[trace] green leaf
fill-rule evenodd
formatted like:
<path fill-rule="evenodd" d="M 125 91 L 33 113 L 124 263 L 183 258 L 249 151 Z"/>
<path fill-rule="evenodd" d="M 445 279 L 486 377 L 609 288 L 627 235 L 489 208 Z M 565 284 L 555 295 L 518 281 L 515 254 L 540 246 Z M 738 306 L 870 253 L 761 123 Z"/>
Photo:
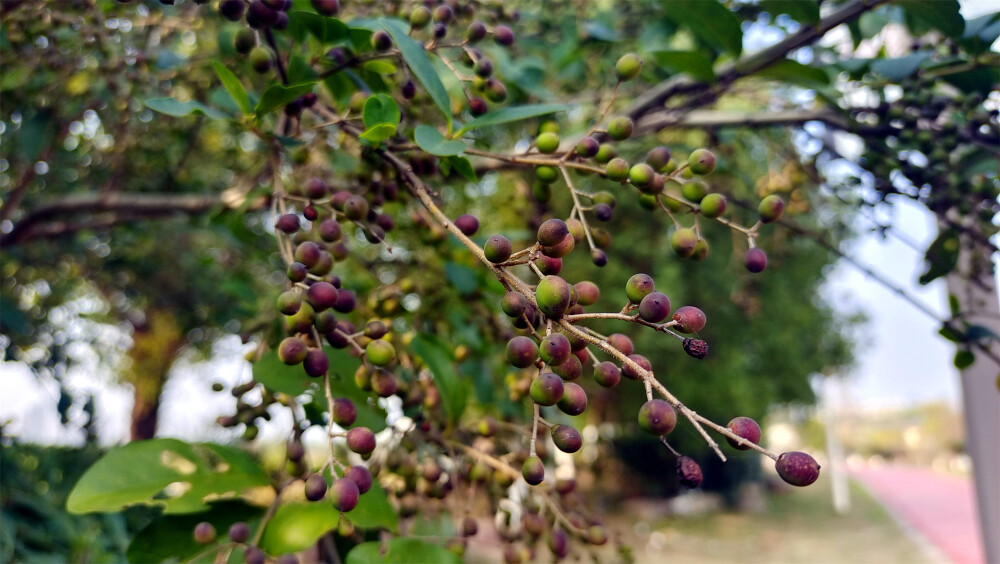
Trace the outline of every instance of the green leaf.
<path fill-rule="evenodd" d="M 803 64 L 790 59 L 784 59 L 760 70 L 755 75 L 762 78 L 784 82 L 808 88 L 822 87 L 830 85 L 830 78 L 823 69 Z"/>
<path fill-rule="evenodd" d="M 930 57 L 930 52 L 923 51 L 921 52 L 916 52 L 906 56 L 897 58 L 877 59 L 872 62 L 871 67 L 872 71 L 894 82 L 899 82 L 911 76 L 919 70 L 921 64 Z"/>
<path fill-rule="evenodd" d="M 191 444 L 175 439 L 154 439 L 143 441 L 136 441 L 110 451 L 87 470 L 73 489 L 67 501 L 67 509 L 70 513 L 115 512 L 135 504 L 163 506 L 166 514 L 193 513 L 209 509 L 205 498 L 217 499 L 235 497 L 248 489 L 270 485 L 269 478 L 257 462 L 249 455 L 237 449 L 210 443 Z"/>
<path fill-rule="evenodd" d="M 944 74 L 942 78 L 944 81 L 958 88 L 965 93 L 979 92 L 985 96 L 994 90 L 996 85 L 1000 83 L 1000 69 L 994 66 L 989 67 L 983 67 L 955 73 Z"/>
<path fill-rule="evenodd" d="M 345 564 L 424 564 L 428 563 L 443 564 L 460 564 L 461 560 L 457 555 L 443 547 L 423 540 L 412 538 L 396 538 L 385 543 L 386 551 L 382 553 L 382 543 L 375 541 L 363 543 L 356 546 L 347 554 Z"/>
<path fill-rule="evenodd" d="M 374 60 L 370 60 L 363 64 L 362 68 L 367 71 L 381 75 L 393 75 L 398 71 L 397 67 L 389 61 L 381 59 L 376 59 Z"/>
<path fill-rule="evenodd" d="M 679 25 L 687 27 L 700 41 L 719 49 L 738 56 L 742 51 L 742 32 L 739 18 L 721 3 L 713 1 L 709 2 L 702 0 L 672 0 L 664 13 L 666 17 Z"/>
<path fill-rule="evenodd" d="M 261 96 L 260 100 L 254 110 L 257 117 L 260 118 L 312 91 L 316 82 L 308 82 L 300 84 L 287 86 L 280 84 L 273 84 L 266 89 Z"/>
<path fill-rule="evenodd" d="M 975 362 L 975 355 L 971 351 L 965 350 L 961 350 L 955 353 L 953 362 L 955 367 L 960 370 L 967 368 Z"/>
<path fill-rule="evenodd" d="M 381 124 L 387 124 L 396 127 L 400 121 L 401 115 L 398 105 L 392 97 L 385 94 L 376 94 L 369 97 L 366 101 L 363 108 L 363 121 L 367 129 Z"/>
<path fill-rule="evenodd" d="M 388 124 L 378 124 L 364 131 L 359 137 L 375 145 L 377 145 L 392 137 L 396 131 L 396 126 Z"/>
<path fill-rule="evenodd" d="M 391 36 L 395 45 L 400 51 L 406 63 L 432 100 L 442 112 L 450 126 L 452 121 L 451 104 L 447 92 L 424 47 L 408 36 L 408 26 L 397 20 L 382 19 L 378 22 Z"/>
<path fill-rule="evenodd" d="M 808 24 L 813 24 L 819 21 L 820 15 L 819 4 L 814 0 L 762 0 L 759 4 L 761 9 L 773 15 L 784 14 L 801 23 Z"/>
<path fill-rule="evenodd" d="M 959 250 L 959 236 L 955 230 L 946 230 L 938 235 L 928 248 L 925 254 L 925 259 L 927 263 L 927 270 L 917 279 L 921 285 L 925 285 L 936 279 L 949 273 L 957 266 Z"/>
<path fill-rule="evenodd" d="M 152 110 L 175 117 L 183 117 L 195 114 L 200 114 L 215 119 L 228 119 L 232 117 L 229 115 L 196 101 L 181 102 L 173 98 L 158 98 L 145 101 L 145 105 Z"/>
<path fill-rule="evenodd" d="M 318 81 L 318 74 L 314 68 L 307 62 L 305 58 L 299 55 L 295 55 L 290 58 L 287 71 L 288 80 L 293 83 L 302 83 Z"/>
<path fill-rule="evenodd" d="M 335 397 L 346 397 L 354 403 L 358 412 L 356 425 L 368 427 L 377 432 L 386 427 L 384 411 L 375 404 L 369 402 L 369 394 L 358 388 L 354 381 L 354 374 L 361 362 L 358 358 L 353 356 L 345 349 L 334 349 L 330 347 L 323 347 L 330 362 L 331 390 Z M 253 364 L 253 378 L 271 390 L 295 396 L 303 394 L 321 380 L 309 377 L 300 366 L 288 366 L 278 359 L 276 351 L 271 351 Z"/>
<path fill-rule="evenodd" d="M 269 554 L 284 554 L 303 550 L 313 545 L 325 534 L 336 527 L 340 519 L 340 512 L 328 502 L 287 502 L 280 505 L 266 526 L 259 547 Z"/>
<path fill-rule="evenodd" d="M 960 5 L 958 0 L 896 0 L 896 4 L 904 9 L 908 14 L 921 23 L 928 26 L 939 30 L 946 35 L 956 39 L 962 36 L 965 26 L 965 21 L 960 12 Z"/>
<path fill-rule="evenodd" d="M 445 272 L 449 283 L 463 296 L 468 296 L 476 292 L 479 286 L 476 271 L 466 266 L 449 261 L 445 265 Z"/>
<path fill-rule="evenodd" d="M 572 106 L 564 104 L 540 104 L 534 105 L 513 106 L 488 113 L 473 120 L 468 123 L 453 136 L 457 138 L 467 132 L 484 127 L 524 120 L 530 118 L 569 110 Z"/>
<path fill-rule="evenodd" d="M 700 51 L 658 51 L 653 54 L 656 61 L 661 65 L 677 73 L 686 73 L 696 80 L 709 83 L 714 83 L 716 79 L 711 58 L 707 54 Z"/>
<path fill-rule="evenodd" d="M 467 392 L 465 384 L 459 377 L 455 370 L 451 348 L 434 335 L 421 333 L 414 338 L 411 344 L 411 349 L 413 353 L 420 357 L 433 374 L 435 383 L 441 395 L 445 412 L 452 423 L 457 422 L 466 406 Z"/>
<path fill-rule="evenodd" d="M 415 131 L 414 139 L 418 146 L 425 151 L 431 154 L 439 156 L 452 156 L 461 154 L 466 148 L 466 144 L 458 140 L 449 140 L 440 133 L 437 128 L 426 125 L 419 125 Z"/>
<path fill-rule="evenodd" d="M 341 20 L 334 18 L 321 16 L 315 13 L 304 11 L 292 11 L 289 16 L 293 19 L 297 19 L 301 25 L 323 45 L 328 45 L 346 42 L 350 40 L 350 28 Z"/>
<path fill-rule="evenodd" d="M 963 333 L 947 325 L 943 325 L 941 329 L 938 332 L 942 337 L 948 340 L 956 343 L 960 343 L 965 341 L 965 337 Z"/>
<path fill-rule="evenodd" d="M 162 562 L 175 559 L 186 560 L 206 550 L 207 546 L 194 541 L 192 531 L 197 524 L 204 521 L 213 524 L 219 536 L 213 546 L 221 546 L 229 542 L 226 532 L 231 525 L 240 521 L 247 522 L 250 526 L 252 535 L 258 518 L 264 514 L 264 509 L 247 505 L 239 502 L 222 502 L 212 504 L 209 512 L 184 515 L 175 515 L 161 516 L 136 535 L 128 547 L 126 556 L 130 562 Z"/>
<path fill-rule="evenodd" d="M 249 97 L 245 89 L 237 76 L 219 61 L 214 60 L 212 64 L 224 87 L 243 114 L 249 114 L 251 109 Z"/>
<path fill-rule="evenodd" d="M 25 121 L 19 133 L 18 137 L 23 154 L 30 161 L 36 161 L 51 144 L 56 132 L 56 123 L 48 111 L 40 111 Z"/>
<path fill-rule="evenodd" d="M 477 181 L 478 179 L 474 169 L 469 159 L 463 156 L 448 156 L 445 160 L 451 167 L 455 171 L 471 182 Z"/>
<path fill-rule="evenodd" d="M 964 47 L 972 54 L 979 54 L 987 51 L 1000 35 L 1000 12 L 986 15 L 967 21 L 963 37 L 960 43 Z"/>
<path fill-rule="evenodd" d="M 364 529 L 385 529 L 395 533 L 398 532 L 398 515 L 389 501 L 387 493 L 376 480 L 372 485 L 371 489 L 360 497 L 358 505 L 349 513 L 348 517 L 355 526 Z"/>

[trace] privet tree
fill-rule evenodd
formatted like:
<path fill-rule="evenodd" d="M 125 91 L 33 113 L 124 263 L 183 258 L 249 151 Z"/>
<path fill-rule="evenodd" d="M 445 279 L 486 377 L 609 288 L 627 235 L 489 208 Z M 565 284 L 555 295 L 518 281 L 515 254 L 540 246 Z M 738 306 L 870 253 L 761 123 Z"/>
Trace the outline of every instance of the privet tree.
<path fill-rule="evenodd" d="M 807 373 L 846 363 L 850 357 L 830 315 L 820 308 L 821 331 L 810 330 L 782 299 L 810 300 L 842 233 L 838 222 L 808 212 L 833 200 L 874 208 L 901 196 L 920 200 L 939 216 L 943 234 L 928 250 L 926 281 L 956 272 L 981 285 L 987 277 L 997 193 L 995 100 L 983 100 L 997 82 L 995 57 L 986 50 L 998 33 L 995 15 L 965 23 L 952 2 L 630 3 L 622 10 L 567 3 L 585 15 L 483 2 L 340 3 L 335 0 L 221 0 L 208 5 L 4 3 L 5 51 L 21 59 L 5 85 L 4 119 L 15 146 L 6 162 L 3 240 L 13 251 L 2 322 L 8 354 L 59 375 L 68 365 L 66 317 L 88 313 L 87 296 L 107 305 L 102 315 L 131 326 L 129 379 L 136 389 L 133 438 L 152 438 L 162 383 L 181 350 L 209 346 L 223 331 L 238 331 L 252 348 L 253 380 L 232 388 L 236 410 L 218 421 L 250 442 L 277 409 L 292 415 L 283 462 L 273 474 L 236 448 L 163 439 L 135 442 L 110 452 L 84 475 L 67 502 L 71 512 L 116 511 L 135 502 L 162 506 L 165 514 L 131 543 L 134 558 L 288 560 L 307 548 L 324 559 L 442 561 L 459 557 L 480 529 L 476 499 L 485 499 L 509 562 L 597 550 L 613 537 L 576 487 L 567 456 L 607 440 L 582 433 L 585 424 L 616 418 L 658 440 L 682 486 L 699 486 L 698 446 L 670 438 L 675 425 L 687 426 L 722 461 L 728 448 L 754 450 L 774 460 L 780 478 L 799 487 L 816 481 L 820 467 L 808 453 L 773 453 L 762 447 L 758 423 L 728 406 L 745 404 L 757 417 L 770 401 L 808 400 Z M 995 361 L 991 332 L 957 301 L 945 335 L 962 344 L 956 365 Z M 912 54 L 849 59 L 853 46 L 827 44 L 827 32 L 846 24 L 854 47 L 900 23 L 913 34 Z M 859 134 L 868 151 L 851 178 L 822 179 L 838 151 L 827 134 L 833 127 Z M 734 278 L 738 331 L 714 330 L 706 315 L 720 279 Z M 745 56 L 741 20 L 784 36 L 774 45 Z M 733 127 L 807 124 L 825 124 L 795 134 L 733 132 Z M 794 272 L 797 264 L 810 264 L 810 274 L 784 283 L 768 278 L 775 269 Z M 303 433 L 322 428 L 323 448 L 306 452 Z M 753 89 L 751 97 L 735 90 L 760 79 L 794 85 Z M 789 378 L 751 383 L 745 374 L 796 373 Z M 843 89 L 867 92 L 863 105 L 848 104 Z M 725 348 L 729 374 L 707 364 Z M 731 386 L 731 393 L 703 391 L 711 380 Z M 781 324 L 799 339 L 789 339 L 762 326 Z M 444 514 L 444 525 L 427 532 L 427 518 Z M 493 376 L 503 362 L 502 391 L 493 392 Z M 820 195 L 801 189 L 825 181 Z"/>

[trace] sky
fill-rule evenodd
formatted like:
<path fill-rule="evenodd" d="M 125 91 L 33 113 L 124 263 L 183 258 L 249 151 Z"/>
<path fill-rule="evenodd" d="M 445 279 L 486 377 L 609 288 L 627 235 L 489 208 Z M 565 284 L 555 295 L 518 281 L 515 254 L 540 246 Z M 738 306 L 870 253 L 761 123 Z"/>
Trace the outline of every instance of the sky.
<path fill-rule="evenodd" d="M 959 375 L 950 362 L 955 349 L 938 335 L 939 324 L 852 266 L 842 262 L 832 270 L 823 291 L 824 297 L 847 313 L 861 309 L 870 319 L 861 331 L 856 365 L 841 375 L 846 379 L 848 396 L 860 407 L 887 407 L 941 400 L 960 407 Z M 160 422 L 160 435 L 189 439 L 223 440 L 233 435 L 213 425 L 214 419 L 232 409 L 233 399 L 227 392 L 213 393 L 209 386 L 217 381 L 231 385 L 249 379 L 249 366 L 242 360 L 243 348 L 235 337 L 218 343 L 212 360 L 195 364 L 183 363 L 175 369 L 165 390 Z M 0 422 L 6 422 L 7 432 L 28 441 L 51 444 L 77 444 L 81 439 L 79 433 L 68 434 L 59 422 L 55 406 L 59 394 L 54 385 L 36 380 L 24 365 L 0 362 Z M 947 312 L 946 290 L 941 279 L 925 287 L 915 283 L 922 270 L 922 253 L 898 240 L 869 234 L 857 238 L 849 247 L 852 256 L 904 287 L 907 292 L 943 315 Z M 102 442 L 111 444 L 127 440 L 131 392 L 113 382 L 112 376 L 87 369 L 71 371 L 67 378 L 67 386 L 73 394 L 97 393 L 97 426 Z M 894 207 L 894 225 L 918 248 L 925 248 L 934 237 L 933 217 L 920 206 L 902 201 Z M 991 1 L 961 2 L 967 17 L 991 11 L 996 5 Z M 277 429 L 288 426 L 286 421 L 276 421 L 263 429 L 262 440 L 277 438 Z"/>

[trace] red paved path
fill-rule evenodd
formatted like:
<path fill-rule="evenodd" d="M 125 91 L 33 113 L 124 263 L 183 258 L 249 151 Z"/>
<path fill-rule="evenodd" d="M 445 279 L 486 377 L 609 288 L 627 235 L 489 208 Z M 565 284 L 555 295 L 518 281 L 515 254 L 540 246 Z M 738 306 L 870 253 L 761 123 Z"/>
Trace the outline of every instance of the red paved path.
<path fill-rule="evenodd" d="M 869 492 L 901 519 L 905 521 L 956 564 L 978 564 L 984 561 L 973 488 L 971 479 L 940 474 L 930 470 L 897 466 L 887 466 L 880 468 L 851 469 L 851 475 L 867 487 Z"/>

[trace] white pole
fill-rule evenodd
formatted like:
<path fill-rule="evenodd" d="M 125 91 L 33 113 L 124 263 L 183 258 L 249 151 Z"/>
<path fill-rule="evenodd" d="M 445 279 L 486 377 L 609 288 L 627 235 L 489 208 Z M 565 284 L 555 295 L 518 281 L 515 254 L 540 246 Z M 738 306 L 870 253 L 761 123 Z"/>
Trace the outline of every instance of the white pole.
<path fill-rule="evenodd" d="M 827 447 L 827 454 L 829 461 L 833 506 L 838 514 L 846 514 L 850 509 L 848 478 L 845 468 L 844 454 L 837 427 L 840 398 L 838 397 L 842 387 L 842 381 L 840 377 L 831 375 L 824 378 L 823 401 L 823 413 Z"/>

